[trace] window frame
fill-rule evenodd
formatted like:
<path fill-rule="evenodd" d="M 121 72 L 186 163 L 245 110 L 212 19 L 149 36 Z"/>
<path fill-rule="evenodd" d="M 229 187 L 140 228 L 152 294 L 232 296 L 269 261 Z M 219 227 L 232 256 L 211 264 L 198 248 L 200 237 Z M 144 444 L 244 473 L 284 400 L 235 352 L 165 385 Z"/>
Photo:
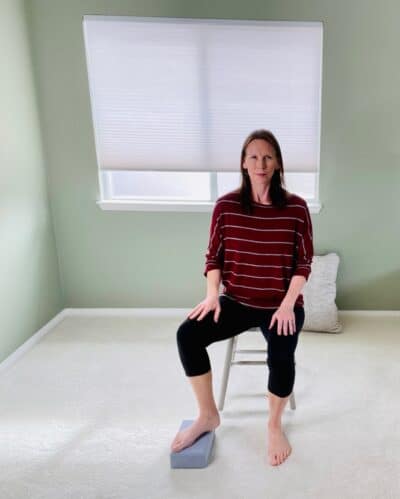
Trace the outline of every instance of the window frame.
<path fill-rule="evenodd" d="M 181 201 L 173 200 L 175 201 L 159 200 L 149 201 L 130 199 L 119 200 L 111 198 L 111 185 L 109 172 L 104 172 L 98 171 L 98 179 L 100 187 L 100 199 L 95 202 L 103 211 L 151 211 L 162 212 L 166 211 L 171 212 L 212 212 L 215 203 L 218 196 L 217 189 L 217 172 L 208 172 L 210 176 L 210 183 L 212 200 L 202 201 L 195 201 L 185 200 Z M 321 202 L 317 199 L 305 199 L 309 208 L 310 212 L 315 214 L 320 212 L 322 208 Z M 315 192 L 319 194 L 319 171 L 317 171 L 315 181 Z M 103 183 L 103 178 L 106 179 Z"/>

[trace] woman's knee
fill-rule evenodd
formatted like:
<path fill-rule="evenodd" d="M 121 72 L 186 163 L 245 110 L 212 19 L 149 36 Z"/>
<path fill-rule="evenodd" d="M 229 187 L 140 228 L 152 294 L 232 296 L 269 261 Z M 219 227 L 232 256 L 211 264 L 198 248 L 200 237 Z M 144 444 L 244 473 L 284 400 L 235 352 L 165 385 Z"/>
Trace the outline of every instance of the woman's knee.
<path fill-rule="evenodd" d="M 176 339 L 179 346 L 183 348 L 186 346 L 190 346 L 194 345 L 199 346 L 206 346 L 206 333 L 204 330 L 204 325 L 197 321 L 193 319 L 186 319 L 178 328 L 176 334 Z"/>
<path fill-rule="evenodd" d="M 185 320 L 178 328 L 176 334 L 176 339 L 178 344 L 181 345 L 185 344 L 189 342 L 192 342 L 193 338 L 193 329 L 191 326 L 190 320 Z"/>

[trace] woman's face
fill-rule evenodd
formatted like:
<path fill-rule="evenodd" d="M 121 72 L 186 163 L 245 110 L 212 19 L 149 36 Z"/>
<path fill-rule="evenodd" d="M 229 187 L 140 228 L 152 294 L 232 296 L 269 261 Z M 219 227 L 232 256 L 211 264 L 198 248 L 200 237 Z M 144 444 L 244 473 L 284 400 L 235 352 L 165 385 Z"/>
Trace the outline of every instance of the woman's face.
<path fill-rule="evenodd" d="M 275 152 L 274 147 L 268 142 L 262 139 L 254 139 L 248 144 L 242 168 L 247 169 L 252 185 L 269 185 L 275 170 L 279 170 L 280 168 Z"/>

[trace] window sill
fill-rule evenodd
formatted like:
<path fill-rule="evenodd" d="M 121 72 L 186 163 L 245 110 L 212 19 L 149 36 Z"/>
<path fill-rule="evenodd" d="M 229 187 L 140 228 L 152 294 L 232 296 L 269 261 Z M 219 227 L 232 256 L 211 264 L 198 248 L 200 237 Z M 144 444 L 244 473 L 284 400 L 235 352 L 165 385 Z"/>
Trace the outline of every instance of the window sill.
<path fill-rule="evenodd" d="M 162 212 L 166 211 L 183 212 L 211 212 L 215 204 L 214 202 L 197 202 L 184 201 L 180 202 L 174 201 L 168 202 L 170 201 L 127 201 L 109 200 L 107 201 L 97 201 L 97 205 L 103 210 L 108 211 L 157 211 Z M 320 212 L 322 208 L 321 204 L 317 202 L 309 202 L 308 206 L 311 213 L 315 214 Z"/>

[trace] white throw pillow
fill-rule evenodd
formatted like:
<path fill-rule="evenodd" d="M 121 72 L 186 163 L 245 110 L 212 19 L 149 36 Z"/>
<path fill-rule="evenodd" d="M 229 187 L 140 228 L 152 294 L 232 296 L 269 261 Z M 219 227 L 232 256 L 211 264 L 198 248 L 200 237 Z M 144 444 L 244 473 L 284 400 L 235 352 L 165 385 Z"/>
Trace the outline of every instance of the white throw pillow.
<path fill-rule="evenodd" d="M 311 272 L 308 279 L 303 288 L 302 292 L 304 300 L 305 321 L 302 329 L 312 331 L 336 333 L 342 331 L 342 325 L 338 319 L 338 310 L 335 302 L 336 296 L 336 281 L 339 263 L 340 260 L 338 255 L 334 252 L 324 255 L 314 255 L 311 266 Z"/>

